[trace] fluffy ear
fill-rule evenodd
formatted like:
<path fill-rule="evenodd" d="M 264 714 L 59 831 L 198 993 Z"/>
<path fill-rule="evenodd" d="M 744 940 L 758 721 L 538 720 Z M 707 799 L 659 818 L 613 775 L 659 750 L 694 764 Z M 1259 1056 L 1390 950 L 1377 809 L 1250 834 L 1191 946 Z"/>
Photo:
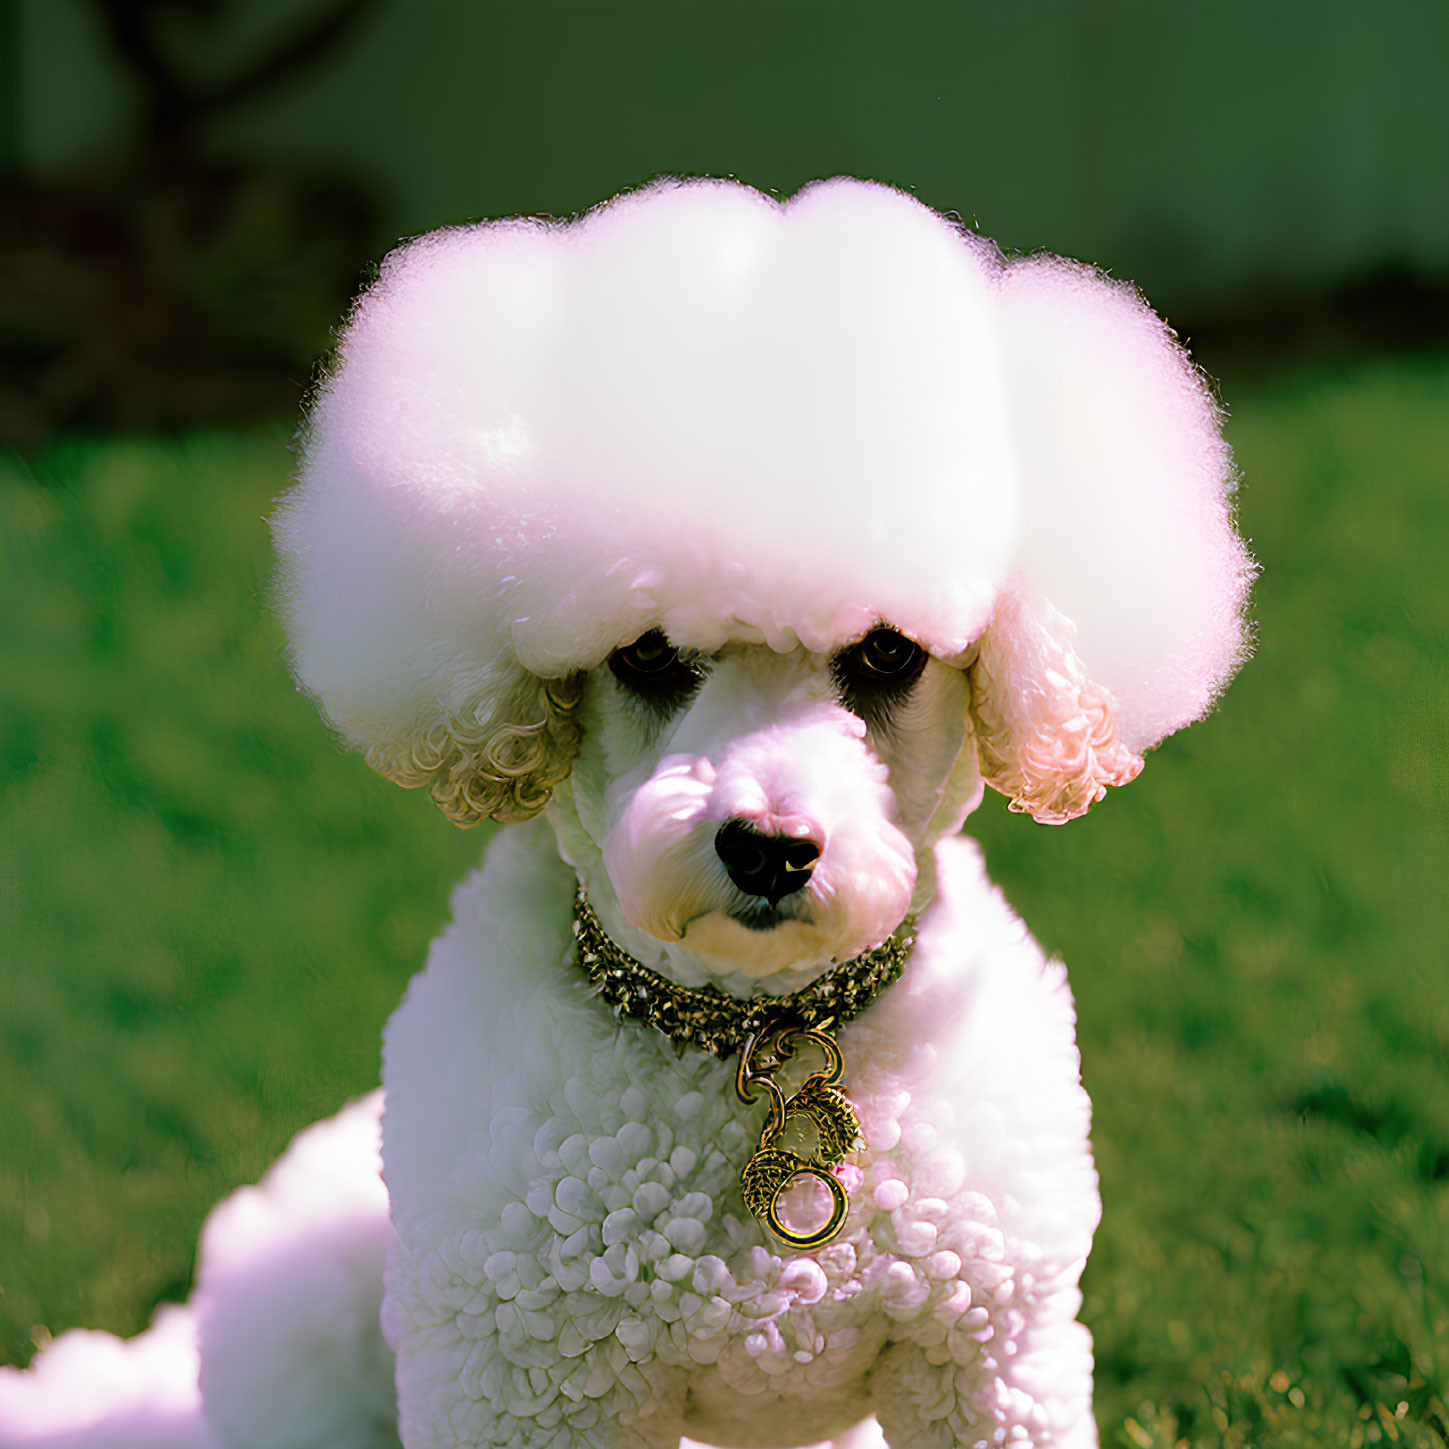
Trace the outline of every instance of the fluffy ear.
<path fill-rule="evenodd" d="M 463 569 L 459 580 L 448 576 L 449 553 L 429 546 L 419 519 L 437 499 L 424 490 L 395 486 L 389 471 L 317 467 L 281 504 L 271 522 L 280 560 L 273 599 L 290 632 L 289 663 L 298 682 L 345 744 L 359 751 L 373 769 L 407 788 L 427 788 L 446 816 L 464 827 L 491 818 L 514 823 L 542 811 L 554 786 L 568 774 L 577 751 L 583 675 L 576 671 L 531 671 L 517 658 L 506 617 L 490 590 Z M 334 446 L 342 450 L 356 441 L 341 428 Z"/>
<path fill-rule="evenodd" d="M 1009 797 L 1011 811 L 1030 814 L 1038 823 L 1059 824 L 1082 814 L 1113 786 L 1128 783 L 1139 772 L 1144 761 L 1117 736 L 1115 699 L 1107 689 L 1091 681 L 1074 649 L 1075 627 L 1046 601 L 1031 602 L 1018 590 L 1003 597 L 969 672 L 979 761 L 984 782 Z"/>
<path fill-rule="evenodd" d="M 1131 287 L 1059 258 L 1035 258 L 1005 267 L 998 290 L 1007 400 L 1018 470 L 1021 534 L 1014 580 L 1000 598 L 972 670 L 983 777 L 1038 821 L 1057 823 L 1081 814 L 1111 786 L 1131 780 L 1142 766 L 1141 753 L 1209 710 L 1248 651 L 1243 614 L 1255 568 L 1234 529 L 1232 502 L 1235 476 L 1214 398 L 1171 332 Z"/>
<path fill-rule="evenodd" d="M 400 737 L 382 736 L 368 745 L 363 754 L 369 766 L 407 788 L 427 787 L 442 812 L 457 825 L 470 826 L 490 817 L 509 824 L 530 818 L 543 810 L 554 787 L 569 773 L 579 742 L 577 710 L 582 694 L 582 674 L 544 681 L 519 668 L 512 682 L 496 686 Z"/>

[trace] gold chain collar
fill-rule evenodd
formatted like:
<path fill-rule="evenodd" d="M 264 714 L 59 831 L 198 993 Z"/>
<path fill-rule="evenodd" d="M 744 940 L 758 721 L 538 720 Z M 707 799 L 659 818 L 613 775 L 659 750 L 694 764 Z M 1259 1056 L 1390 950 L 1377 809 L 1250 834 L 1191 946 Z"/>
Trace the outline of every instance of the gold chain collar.
<path fill-rule="evenodd" d="M 914 922 L 908 919 L 887 942 L 827 971 L 804 988 L 783 996 L 731 997 L 711 984 L 700 988 L 681 987 L 634 959 L 607 936 L 580 885 L 575 899 L 573 927 L 578 965 L 617 1016 L 650 1025 L 683 1048 L 692 1047 L 727 1059 L 748 1042 L 782 1026 L 823 1029 L 844 1024 L 863 1013 L 885 989 L 899 978 L 914 941 Z"/>
<path fill-rule="evenodd" d="M 778 997 L 734 998 L 714 987 L 683 988 L 626 954 L 604 931 L 579 884 L 572 922 L 578 965 L 618 1016 L 651 1026 L 675 1042 L 681 1052 L 692 1046 L 722 1058 L 741 1053 L 734 1088 L 741 1102 L 752 1104 L 763 1090 L 771 1105 L 756 1149 L 740 1175 L 745 1207 L 790 1249 L 812 1252 L 838 1236 L 848 1214 L 848 1197 L 837 1171 L 850 1153 L 865 1147 L 856 1110 L 840 1088 L 844 1061 L 831 1031 L 862 1013 L 901 973 L 914 941 L 914 923 L 908 920 L 885 944 L 833 968 L 799 991 Z M 831 1201 L 827 1218 L 814 1229 L 795 1231 L 780 1218 L 779 1198 L 799 1176 L 810 1176 L 824 1185 Z M 798 1043 L 812 1044 L 825 1054 L 825 1069 L 811 1074 L 789 1099 L 773 1077 L 795 1054 Z M 815 1141 L 808 1156 L 784 1144 L 785 1135 L 799 1123 Z"/>

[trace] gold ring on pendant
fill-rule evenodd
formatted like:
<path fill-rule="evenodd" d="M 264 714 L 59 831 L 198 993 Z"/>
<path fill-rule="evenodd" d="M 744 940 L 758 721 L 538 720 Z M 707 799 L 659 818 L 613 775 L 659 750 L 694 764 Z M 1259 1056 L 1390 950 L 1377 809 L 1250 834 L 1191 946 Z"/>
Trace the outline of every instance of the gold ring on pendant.
<path fill-rule="evenodd" d="M 771 1196 L 766 1214 L 766 1221 L 772 1233 L 789 1247 L 800 1250 L 809 1251 L 827 1245 L 839 1232 L 847 1216 L 848 1200 L 844 1187 L 831 1172 L 813 1164 L 804 1163 L 775 1189 Z M 822 1226 L 807 1233 L 799 1234 L 788 1229 L 778 1215 L 778 1201 L 783 1192 L 800 1176 L 812 1176 L 824 1183 L 831 1195 L 832 1205 L 830 1216 Z"/>

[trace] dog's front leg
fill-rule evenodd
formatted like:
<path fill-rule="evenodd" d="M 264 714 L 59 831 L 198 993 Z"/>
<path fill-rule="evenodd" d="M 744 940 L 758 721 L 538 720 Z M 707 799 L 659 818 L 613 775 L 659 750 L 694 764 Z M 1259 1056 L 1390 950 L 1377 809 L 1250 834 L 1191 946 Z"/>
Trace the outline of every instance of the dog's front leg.
<path fill-rule="evenodd" d="M 684 1241 L 674 1208 L 687 1205 L 699 1216 L 685 1158 L 663 1118 L 664 1104 L 690 1092 L 689 1071 L 723 1077 L 725 1068 L 700 1054 L 680 1062 L 651 1038 L 627 1034 L 578 986 L 568 926 L 575 882 L 545 827 L 534 823 L 499 832 L 484 867 L 454 897 L 455 921 L 388 1026 L 385 1049 L 384 1162 L 395 1228 L 384 1292 L 383 1327 L 396 1353 L 401 1438 L 408 1449 L 673 1449 L 682 1432 L 685 1380 L 660 1364 L 644 1325 L 655 1301 L 640 1234 L 660 1218 L 659 1254 L 675 1251 L 663 1229 Z M 630 1083 L 667 1072 L 653 1101 Z M 635 1059 L 641 1047 L 656 1053 L 650 1064 Z M 723 1101 L 722 1080 L 709 1094 Z"/>
<path fill-rule="evenodd" d="M 551 1314 L 558 1302 L 538 1306 L 542 1298 L 558 1292 L 548 1286 L 523 1287 L 496 1252 L 487 1261 L 495 1276 L 480 1273 L 478 1264 L 450 1269 L 449 1260 L 469 1250 L 466 1229 L 428 1253 L 412 1257 L 398 1244 L 389 1261 L 384 1326 L 397 1351 L 400 1428 L 405 1449 L 674 1449 L 682 1434 L 684 1379 L 651 1356 L 635 1361 L 616 1332 L 589 1341 L 586 1336 L 618 1317 L 618 1305 L 605 1296 L 574 1291 L 574 1318 L 562 1320 Z M 515 1261 L 523 1280 L 537 1260 L 518 1254 Z M 593 1316 L 581 1311 L 583 1298 L 597 1298 Z"/>
<path fill-rule="evenodd" d="M 876 1414 L 890 1449 L 964 1449 L 968 1446 L 1030 1445 L 1034 1449 L 1095 1449 L 1099 1439 L 1092 1413 L 1092 1361 L 1090 1335 L 1065 1309 L 1034 1326 L 1023 1326 L 1020 1310 L 1009 1310 L 973 1331 L 953 1332 L 947 1342 L 929 1350 L 914 1342 L 896 1342 L 883 1353 L 872 1376 Z"/>

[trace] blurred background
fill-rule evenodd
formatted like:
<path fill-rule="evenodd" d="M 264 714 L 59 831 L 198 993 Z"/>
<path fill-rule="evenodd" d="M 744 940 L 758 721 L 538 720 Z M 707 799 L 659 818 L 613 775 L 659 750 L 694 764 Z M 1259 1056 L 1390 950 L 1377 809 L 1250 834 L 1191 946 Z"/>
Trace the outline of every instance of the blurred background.
<path fill-rule="evenodd" d="M 1219 383 L 1242 476 L 1242 524 L 1262 562 L 1258 653 L 1213 718 L 1160 749 L 1140 781 L 1064 831 L 1034 827 L 990 802 L 970 823 L 1013 901 L 1073 973 L 1107 1214 L 1084 1284 L 1107 1445 L 1449 1443 L 1449 727 L 1449 6 L 1442 0 L 1040 0 L 1029 6 L 904 0 L 0 0 L 0 600 L 0 860 L 0 1360 L 14 1362 L 77 1323 L 134 1333 L 161 1298 L 185 1296 L 201 1217 L 230 1186 L 256 1178 L 295 1129 L 376 1082 L 378 1034 L 482 844 L 338 753 L 288 681 L 267 599 L 265 516 L 289 476 L 288 440 L 315 363 L 358 285 L 395 240 L 439 225 L 516 212 L 568 215 L 659 173 L 728 174 L 781 194 L 840 171 L 894 183 L 1018 251 L 1058 250 L 1135 280 Z"/>

